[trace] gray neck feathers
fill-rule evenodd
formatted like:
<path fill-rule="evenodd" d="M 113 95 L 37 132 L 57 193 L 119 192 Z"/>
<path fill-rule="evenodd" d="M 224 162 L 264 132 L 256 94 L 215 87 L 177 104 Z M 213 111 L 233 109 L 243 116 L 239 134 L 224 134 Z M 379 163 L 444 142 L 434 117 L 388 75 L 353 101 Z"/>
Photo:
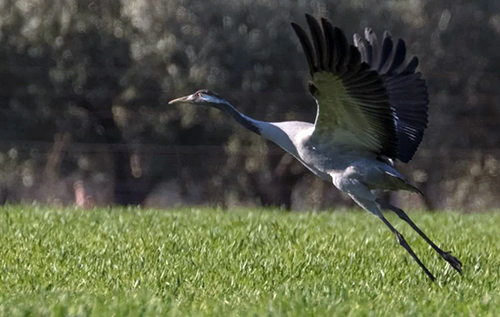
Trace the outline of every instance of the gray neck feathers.
<path fill-rule="evenodd" d="M 297 133 L 305 129 L 312 128 L 313 124 L 302 122 L 274 122 L 274 123 L 255 120 L 244 115 L 235 109 L 228 101 L 221 103 L 213 103 L 212 106 L 225 112 L 235 119 L 239 123 L 249 130 L 264 137 L 280 146 L 286 151 L 297 157 L 298 155 L 296 147 L 292 139 L 295 138 Z"/>
<path fill-rule="evenodd" d="M 235 119 L 236 121 L 249 130 L 259 135 L 261 135 L 261 131 L 257 123 L 257 121 L 250 118 L 244 115 L 235 109 L 230 103 L 226 101 L 227 102 L 221 103 L 216 103 L 212 104 L 212 106 L 223 111 Z"/>

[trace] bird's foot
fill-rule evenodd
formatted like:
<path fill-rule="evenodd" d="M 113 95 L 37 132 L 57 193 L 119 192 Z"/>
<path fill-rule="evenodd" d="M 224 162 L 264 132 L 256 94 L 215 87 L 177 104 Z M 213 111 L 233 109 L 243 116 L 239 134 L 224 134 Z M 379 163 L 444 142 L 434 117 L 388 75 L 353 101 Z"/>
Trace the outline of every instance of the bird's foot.
<path fill-rule="evenodd" d="M 447 252 L 443 251 L 443 252 L 441 255 L 451 266 L 461 274 L 462 274 L 462 262 L 457 258 L 452 255 L 451 256 L 451 252 Z"/>

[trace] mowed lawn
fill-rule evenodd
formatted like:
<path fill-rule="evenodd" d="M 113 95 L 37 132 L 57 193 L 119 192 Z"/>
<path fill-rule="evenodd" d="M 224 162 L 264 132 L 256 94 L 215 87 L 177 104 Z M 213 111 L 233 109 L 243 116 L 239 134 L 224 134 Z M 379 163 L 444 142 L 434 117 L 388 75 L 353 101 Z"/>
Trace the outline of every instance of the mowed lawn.
<path fill-rule="evenodd" d="M 464 264 L 464 275 L 460 276 L 405 224 L 392 214 L 387 217 L 400 229 L 416 252 L 438 279 L 432 284 L 379 220 L 365 212 L 349 211 L 314 213 L 290 213 L 268 210 L 240 210 L 188 209 L 172 211 L 110 208 L 93 210 L 59 209 L 43 207 L 8 206 L 0 209 L 0 314 L 5 316 L 28 315 L 106 315 L 125 316 L 186 315 L 289 316 L 348 315 L 422 315 L 499 315 L 500 308 L 500 212 L 477 214 L 439 213 L 409 213 L 415 222 L 445 250 L 451 250 Z"/>

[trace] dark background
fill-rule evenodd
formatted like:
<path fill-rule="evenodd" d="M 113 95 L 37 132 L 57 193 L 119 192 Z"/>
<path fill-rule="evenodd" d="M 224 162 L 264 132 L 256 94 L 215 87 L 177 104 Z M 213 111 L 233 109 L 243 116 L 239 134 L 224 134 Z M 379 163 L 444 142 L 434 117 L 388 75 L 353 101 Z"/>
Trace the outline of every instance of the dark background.
<path fill-rule="evenodd" d="M 249 116 L 262 120 L 315 120 L 315 103 L 306 91 L 307 64 L 289 22 L 293 20 L 305 26 L 304 13 L 328 17 L 349 36 L 369 26 L 381 37 L 384 30 L 405 39 L 410 53 L 420 57 L 420 69 L 427 81 L 430 94 L 430 123 L 422 144 L 410 165 L 399 164 L 398 168 L 424 192 L 425 196 L 394 194 L 392 198 L 407 207 L 472 211 L 486 210 L 500 207 L 500 1 L 486 0 L 466 1 L 430 0 L 394 1 L 225 0 L 215 1 L 164 0 L 108 1 L 46 0 L 5 0 L 0 10 L 0 202 L 36 202 L 58 205 L 76 203 L 83 206 L 117 204 L 168 207 L 179 205 L 258 206 L 280 206 L 297 210 L 309 210 L 354 204 L 329 184 L 321 181 L 277 147 L 249 132 L 215 109 L 165 105 L 169 100 L 205 87 L 216 91 Z"/>

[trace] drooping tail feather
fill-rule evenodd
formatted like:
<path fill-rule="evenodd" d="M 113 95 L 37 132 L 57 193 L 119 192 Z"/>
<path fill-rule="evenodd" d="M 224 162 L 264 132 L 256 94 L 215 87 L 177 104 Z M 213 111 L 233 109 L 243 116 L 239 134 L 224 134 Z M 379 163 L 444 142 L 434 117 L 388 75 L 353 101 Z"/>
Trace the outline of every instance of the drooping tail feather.
<path fill-rule="evenodd" d="M 387 171 L 383 171 L 386 173 L 384 175 L 386 179 L 390 184 L 394 186 L 394 188 L 389 188 L 392 190 L 404 190 L 416 193 L 423 195 L 423 193 L 416 187 L 410 183 L 409 184 L 408 180 L 401 175 L 398 175 Z"/>

